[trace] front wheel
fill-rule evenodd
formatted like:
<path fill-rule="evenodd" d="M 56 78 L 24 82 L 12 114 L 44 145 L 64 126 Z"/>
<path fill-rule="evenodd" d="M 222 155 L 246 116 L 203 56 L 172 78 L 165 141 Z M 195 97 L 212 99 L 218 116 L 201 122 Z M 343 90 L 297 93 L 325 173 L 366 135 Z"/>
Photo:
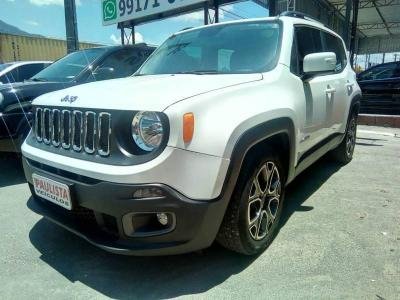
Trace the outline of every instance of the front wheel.
<path fill-rule="evenodd" d="M 225 247 L 231 250 L 248 255 L 252 255 L 260 253 L 270 245 L 278 229 L 280 219 L 283 205 L 284 193 L 284 175 L 281 162 L 279 158 L 271 152 L 256 163 L 246 166 L 239 179 L 216 240 Z"/>
<path fill-rule="evenodd" d="M 348 163 L 352 160 L 354 152 L 356 142 L 357 124 L 357 115 L 353 114 L 350 119 L 347 128 L 344 139 L 343 140 L 332 152 L 332 154 L 335 160 L 343 164 L 347 164 Z"/>

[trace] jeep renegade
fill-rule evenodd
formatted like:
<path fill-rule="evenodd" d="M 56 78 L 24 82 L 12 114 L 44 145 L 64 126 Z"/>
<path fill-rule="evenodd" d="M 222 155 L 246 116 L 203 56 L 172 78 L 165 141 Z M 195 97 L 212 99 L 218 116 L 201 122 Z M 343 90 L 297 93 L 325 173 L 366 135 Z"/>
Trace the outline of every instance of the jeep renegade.
<path fill-rule="evenodd" d="M 270 245 L 278 228 L 284 202 L 285 187 L 301 172 L 328 152 L 341 163 L 350 163 L 354 151 L 358 110 L 361 93 L 342 40 L 339 35 L 317 22 L 297 14 L 268 18 L 243 20 L 184 30 L 173 35 L 164 42 L 132 77 L 86 84 L 43 95 L 34 100 L 34 127 L 22 146 L 24 170 L 33 196 L 29 201 L 30 208 L 103 249 L 119 254 L 148 255 L 178 254 L 206 248 L 216 240 L 227 248 L 248 255 L 260 253 Z"/>

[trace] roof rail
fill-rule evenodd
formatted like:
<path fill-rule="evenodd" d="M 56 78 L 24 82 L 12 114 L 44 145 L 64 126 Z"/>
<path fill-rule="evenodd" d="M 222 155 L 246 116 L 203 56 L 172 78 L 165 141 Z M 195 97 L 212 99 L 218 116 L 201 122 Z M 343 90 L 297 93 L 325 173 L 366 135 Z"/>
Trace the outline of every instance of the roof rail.
<path fill-rule="evenodd" d="M 279 16 L 280 17 L 284 16 L 289 17 L 297 18 L 306 20 L 313 21 L 323 24 L 325 27 L 325 24 L 309 15 L 305 14 L 301 12 L 295 11 L 284 11 L 286 12 L 282 12 Z"/>

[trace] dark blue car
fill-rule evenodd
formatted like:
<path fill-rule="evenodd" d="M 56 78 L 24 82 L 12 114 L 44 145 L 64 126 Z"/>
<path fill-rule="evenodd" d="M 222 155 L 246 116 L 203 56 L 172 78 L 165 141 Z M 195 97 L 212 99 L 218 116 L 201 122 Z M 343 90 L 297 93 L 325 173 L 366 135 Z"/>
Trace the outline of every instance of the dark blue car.
<path fill-rule="evenodd" d="M 0 151 L 19 152 L 22 143 L 30 129 L 31 115 L 31 104 L 32 100 L 41 95 L 46 93 L 80 84 L 96 81 L 126 77 L 132 75 L 155 49 L 155 47 L 142 44 L 137 45 L 115 46 L 92 48 L 83 50 L 72 53 L 55 62 L 25 82 L 0 85 Z"/>

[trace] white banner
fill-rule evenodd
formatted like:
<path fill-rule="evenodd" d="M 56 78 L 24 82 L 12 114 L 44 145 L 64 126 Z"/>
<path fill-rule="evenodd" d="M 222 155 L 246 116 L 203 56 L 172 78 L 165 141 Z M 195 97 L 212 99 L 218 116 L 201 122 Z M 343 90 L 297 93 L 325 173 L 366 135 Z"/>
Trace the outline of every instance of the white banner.
<path fill-rule="evenodd" d="M 204 2 L 207 0 L 102 0 L 102 15 L 103 25 L 108 25 L 130 20 L 133 20 L 144 17 L 158 14 L 177 9 L 187 6 Z"/>

